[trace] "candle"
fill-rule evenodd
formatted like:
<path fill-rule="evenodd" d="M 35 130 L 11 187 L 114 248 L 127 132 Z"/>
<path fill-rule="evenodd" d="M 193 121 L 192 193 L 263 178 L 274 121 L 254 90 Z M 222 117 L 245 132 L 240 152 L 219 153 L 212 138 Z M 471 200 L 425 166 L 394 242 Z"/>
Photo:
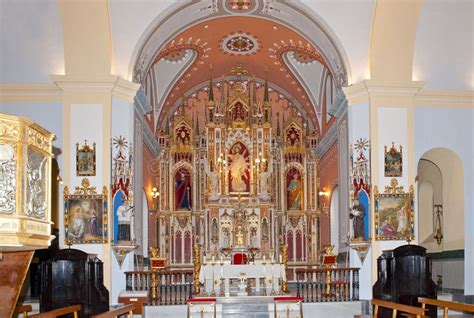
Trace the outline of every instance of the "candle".
<path fill-rule="evenodd" d="M 282 263 L 282 256 L 280 253 L 279 258 L 279 263 Z"/>
<path fill-rule="evenodd" d="M 271 258 L 271 262 L 274 263 L 274 255 L 272 254 Z"/>
<path fill-rule="evenodd" d="M 223 258 L 221 254 L 220 256 L 220 262 L 222 263 L 223 262 Z"/>
<path fill-rule="evenodd" d="M 212 263 L 216 262 L 215 261 L 215 256 L 213 254 L 212 259 Z"/>
<path fill-rule="evenodd" d="M 223 278 L 223 265 L 221 265 L 221 278 Z"/>
<path fill-rule="evenodd" d="M 265 254 L 264 256 L 263 254 L 263 262 L 265 262 L 266 258 Z"/>

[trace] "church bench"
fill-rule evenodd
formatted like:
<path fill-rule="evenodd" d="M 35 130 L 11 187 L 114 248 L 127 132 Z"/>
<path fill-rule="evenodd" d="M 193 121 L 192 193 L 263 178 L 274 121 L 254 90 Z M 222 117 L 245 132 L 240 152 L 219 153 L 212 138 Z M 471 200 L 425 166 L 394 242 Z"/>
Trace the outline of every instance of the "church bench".
<path fill-rule="evenodd" d="M 32 311 L 32 306 L 30 305 L 20 305 L 15 308 L 14 315 L 15 317 L 19 315 L 21 315 L 25 318 L 26 317 L 28 317 L 28 313 Z"/>
<path fill-rule="evenodd" d="M 418 302 L 422 304 L 422 308 L 425 309 L 426 305 L 431 305 L 443 308 L 444 314 L 443 313 L 443 318 L 447 318 L 449 316 L 448 313 L 449 310 L 460 311 L 472 313 L 474 313 L 474 305 L 455 302 L 450 301 L 446 301 L 421 297 L 419 297 Z"/>
<path fill-rule="evenodd" d="M 78 318 L 78 313 L 81 309 L 81 305 L 74 305 L 76 306 L 71 306 L 57 309 L 46 312 L 41 313 L 30 316 L 30 317 L 39 318 L 53 318 L 73 313 L 74 317 L 74 318 Z"/>
<path fill-rule="evenodd" d="M 102 313 L 98 315 L 92 316 L 92 318 L 114 318 L 128 313 L 129 314 L 129 318 L 133 318 L 133 311 L 135 308 L 134 304 L 130 304 L 107 312 Z"/>
<path fill-rule="evenodd" d="M 392 318 L 397 318 L 397 312 L 402 312 L 409 315 L 406 317 L 417 317 L 415 318 L 426 317 L 424 308 L 417 307 L 396 303 L 391 302 L 378 299 L 373 299 L 371 303 L 375 306 L 374 311 L 374 317 L 376 318 L 378 317 L 379 307 L 387 308 L 393 310 Z"/>

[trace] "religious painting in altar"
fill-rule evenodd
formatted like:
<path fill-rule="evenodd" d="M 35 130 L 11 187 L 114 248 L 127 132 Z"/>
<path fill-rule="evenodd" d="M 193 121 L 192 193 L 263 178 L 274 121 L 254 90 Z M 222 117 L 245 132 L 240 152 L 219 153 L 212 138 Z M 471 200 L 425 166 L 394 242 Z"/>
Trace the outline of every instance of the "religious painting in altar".
<path fill-rule="evenodd" d="M 301 140 L 300 135 L 300 131 L 293 125 L 287 130 L 286 137 L 286 144 L 290 146 L 297 146 L 299 145 Z"/>
<path fill-rule="evenodd" d="M 370 240 L 370 166 L 368 158 L 369 158 L 369 143 L 367 139 L 359 138 L 353 146 L 351 144 L 351 155 L 350 159 L 351 163 L 351 172 L 352 178 L 350 190 L 351 194 L 350 198 L 351 200 L 349 216 L 351 225 L 349 233 L 350 233 L 350 241 L 366 241 Z"/>
<path fill-rule="evenodd" d="M 63 195 L 64 203 L 65 225 L 65 243 L 69 245 L 74 244 L 99 243 L 107 243 L 107 237 L 107 188 L 103 187 L 102 195 L 96 192 L 96 187 L 91 187 L 88 179 L 84 178 L 81 183 L 81 187 L 76 187 L 75 192 L 70 194 L 67 185 L 64 189 Z"/>
<path fill-rule="evenodd" d="M 386 186 L 384 193 L 380 194 L 379 195 L 377 187 L 374 187 L 375 207 L 375 234 L 377 240 L 412 240 L 414 237 L 414 190 L 412 185 L 408 193 L 404 192 L 403 186 L 398 186 L 397 180 L 393 178 L 390 186 Z"/>
<path fill-rule="evenodd" d="M 236 102 L 233 107 L 232 110 L 232 119 L 234 122 L 243 121 L 245 120 L 246 116 L 246 112 L 247 112 L 245 108 L 241 102 Z"/>
<path fill-rule="evenodd" d="M 384 173 L 385 177 L 402 177 L 402 148 L 401 144 L 398 151 L 393 142 L 392 141 L 392 145 L 387 151 L 387 146 L 384 146 L 384 154 L 385 158 Z"/>
<path fill-rule="evenodd" d="M 228 155 L 228 167 L 229 193 L 250 193 L 250 159 L 249 152 L 247 148 L 242 142 L 238 141 L 231 148 Z"/>
<path fill-rule="evenodd" d="M 175 173 L 175 210 L 192 210 L 192 197 L 191 174 L 187 168 L 181 166 Z"/>
<path fill-rule="evenodd" d="M 294 168 L 290 168 L 286 175 L 287 203 L 287 210 L 302 210 L 303 185 L 302 178 L 302 174 L 299 169 L 292 167 Z"/>

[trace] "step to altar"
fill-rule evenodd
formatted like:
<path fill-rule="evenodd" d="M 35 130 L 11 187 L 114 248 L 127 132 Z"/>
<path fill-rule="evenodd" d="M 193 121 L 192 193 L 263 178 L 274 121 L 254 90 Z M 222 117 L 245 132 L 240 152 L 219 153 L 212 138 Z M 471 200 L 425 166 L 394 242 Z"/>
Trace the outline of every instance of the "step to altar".
<path fill-rule="evenodd" d="M 245 318 L 249 317 L 254 318 L 274 318 L 273 305 L 273 300 L 274 296 L 258 296 L 240 297 L 234 296 L 232 297 L 217 297 L 216 308 L 216 318 Z M 303 318 L 325 318 L 329 317 L 334 318 L 351 318 L 358 314 L 361 314 L 361 301 L 356 301 L 352 302 L 337 302 L 315 303 L 303 303 Z M 143 318 L 159 317 L 162 318 L 187 318 L 187 305 L 180 305 L 178 306 L 144 306 Z M 234 313 L 237 307 L 227 307 L 229 311 L 224 313 L 225 305 L 254 305 L 262 306 L 256 307 L 259 311 L 255 312 L 256 316 L 248 316 L 249 312 L 244 312 Z M 188 316 L 191 318 L 209 318 L 214 317 L 212 313 L 198 313 Z M 276 316 L 286 318 L 286 312 L 279 311 Z M 298 318 L 299 313 L 292 313 L 291 318 Z M 263 308 L 265 305 L 268 308 L 266 312 Z M 261 313 L 261 316 L 256 315 Z"/>

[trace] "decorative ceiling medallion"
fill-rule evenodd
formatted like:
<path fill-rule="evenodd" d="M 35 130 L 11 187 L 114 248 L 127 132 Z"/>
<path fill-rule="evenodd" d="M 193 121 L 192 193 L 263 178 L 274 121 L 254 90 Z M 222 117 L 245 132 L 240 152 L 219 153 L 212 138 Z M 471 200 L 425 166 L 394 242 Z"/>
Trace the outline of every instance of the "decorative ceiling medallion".
<path fill-rule="evenodd" d="M 184 61 L 187 56 L 187 53 L 185 49 L 176 49 L 169 52 L 164 56 L 163 55 L 163 59 L 168 62 L 179 62 L 177 63 Z"/>
<path fill-rule="evenodd" d="M 252 0 L 225 0 L 225 5 L 228 10 L 232 12 L 239 13 L 245 13 L 250 11 L 255 7 L 256 1 Z"/>
<path fill-rule="evenodd" d="M 223 52 L 228 54 L 235 55 L 247 55 L 254 54 L 259 51 L 260 51 L 261 47 L 261 43 L 253 36 L 247 33 L 233 33 L 233 34 L 226 36 L 222 41 L 220 48 Z"/>

